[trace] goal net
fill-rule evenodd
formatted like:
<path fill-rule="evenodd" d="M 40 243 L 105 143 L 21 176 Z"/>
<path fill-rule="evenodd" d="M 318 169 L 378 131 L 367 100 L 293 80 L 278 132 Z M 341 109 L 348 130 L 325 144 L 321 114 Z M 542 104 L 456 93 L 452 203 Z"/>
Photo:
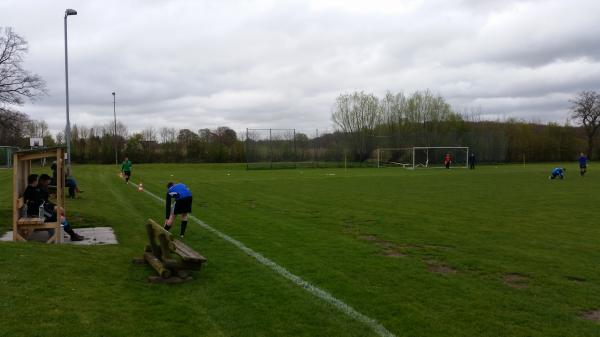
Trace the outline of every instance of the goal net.
<path fill-rule="evenodd" d="M 413 148 L 382 148 L 377 150 L 377 166 L 380 167 L 413 167 Z"/>
<path fill-rule="evenodd" d="M 441 168 L 445 167 L 447 157 L 450 162 L 450 167 L 455 168 L 468 168 L 469 147 L 413 147 L 411 148 L 385 148 L 377 150 L 377 159 L 378 167 L 392 167 L 417 168 Z"/>

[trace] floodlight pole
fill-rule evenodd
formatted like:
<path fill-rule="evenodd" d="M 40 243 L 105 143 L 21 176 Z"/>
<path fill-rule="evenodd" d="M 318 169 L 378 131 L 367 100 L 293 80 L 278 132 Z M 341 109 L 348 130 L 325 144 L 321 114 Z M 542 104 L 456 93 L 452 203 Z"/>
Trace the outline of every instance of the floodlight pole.
<path fill-rule="evenodd" d="M 69 97 L 68 74 L 68 55 L 67 32 L 67 17 L 71 15 L 77 15 L 77 11 L 70 9 L 66 9 L 64 17 L 64 34 L 65 56 L 65 77 L 66 99 L 66 125 L 65 134 L 67 146 L 67 156 L 66 160 L 67 174 L 70 174 L 71 170 L 71 144 L 70 146 L 71 138 L 70 122 L 69 109 Z"/>
<path fill-rule="evenodd" d="M 114 137 L 115 157 L 115 164 L 118 165 L 118 150 L 117 131 L 116 111 L 116 93 L 114 92 L 112 92 L 113 99 L 113 103 L 114 123 Z"/>

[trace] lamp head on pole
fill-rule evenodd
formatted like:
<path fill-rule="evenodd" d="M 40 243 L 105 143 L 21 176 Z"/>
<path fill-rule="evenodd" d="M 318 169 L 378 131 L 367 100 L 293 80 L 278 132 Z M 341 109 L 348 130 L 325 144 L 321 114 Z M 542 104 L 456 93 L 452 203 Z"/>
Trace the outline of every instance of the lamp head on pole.
<path fill-rule="evenodd" d="M 66 9 L 65 14 L 65 19 L 68 16 L 73 15 L 77 15 L 77 11 L 73 9 Z"/>
<path fill-rule="evenodd" d="M 112 92 L 112 95 L 115 96 L 115 92 Z"/>

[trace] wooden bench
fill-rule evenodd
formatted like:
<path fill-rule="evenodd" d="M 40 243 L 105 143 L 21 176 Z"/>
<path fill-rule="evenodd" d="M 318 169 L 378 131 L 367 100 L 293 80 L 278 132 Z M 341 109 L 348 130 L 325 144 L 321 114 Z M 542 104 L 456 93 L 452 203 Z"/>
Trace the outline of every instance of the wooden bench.
<path fill-rule="evenodd" d="M 62 243 L 62 233 L 59 216 L 55 221 L 49 222 L 34 217 L 22 216 L 22 208 L 24 205 L 23 195 L 28 185 L 28 178 L 32 172 L 32 162 L 42 159 L 50 158 L 56 161 L 56 172 L 57 176 L 61 177 L 65 175 L 65 147 L 46 147 L 14 152 L 12 162 L 13 163 L 12 214 L 13 241 L 27 241 L 32 238 L 31 235 L 34 231 L 41 230 L 54 230 L 49 232 L 54 234 L 46 241 L 49 243 Z M 66 216 L 65 200 L 64 189 L 65 191 L 64 180 L 58 180 L 54 189 L 56 197 L 54 203 L 64 216 Z M 35 214 L 38 210 L 30 210 Z"/>
<path fill-rule="evenodd" d="M 59 242 L 60 230 L 60 224 L 57 222 L 45 222 L 45 219 L 37 217 L 21 217 L 20 215 L 21 211 L 24 206 L 24 197 L 17 198 L 17 208 L 19 212 L 19 217 L 16 223 L 17 224 L 15 229 L 17 233 L 15 234 L 23 239 L 27 239 L 28 236 L 36 230 L 43 229 L 55 229 L 55 234 L 50 237 L 47 242 Z"/>
<path fill-rule="evenodd" d="M 173 237 L 171 233 L 167 231 L 161 226 L 151 219 L 147 219 L 146 230 L 149 243 L 146 247 L 143 258 L 134 259 L 134 263 L 148 263 L 156 270 L 160 277 L 149 277 L 150 282 L 179 283 L 177 282 L 186 281 L 192 279 L 187 270 L 200 270 L 202 265 L 207 259 L 181 241 Z"/>

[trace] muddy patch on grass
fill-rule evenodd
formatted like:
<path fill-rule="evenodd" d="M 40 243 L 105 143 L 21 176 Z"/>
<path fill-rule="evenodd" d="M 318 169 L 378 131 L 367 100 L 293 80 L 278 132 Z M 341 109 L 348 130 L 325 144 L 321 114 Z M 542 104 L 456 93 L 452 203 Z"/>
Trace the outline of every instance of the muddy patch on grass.
<path fill-rule="evenodd" d="M 430 260 L 431 261 L 426 261 L 427 265 L 427 270 L 432 273 L 440 274 L 445 275 L 455 274 L 459 271 L 445 264 L 438 261 L 434 261 Z"/>
<path fill-rule="evenodd" d="M 382 255 L 393 258 L 401 258 L 406 256 L 406 255 L 397 250 L 391 249 L 387 249 L 389 250 L 385 250 Z"/>
<path fill-rule="evenodd" d="M 565 276 L 565 279 L 572 281 L 576 283 L 585 283 L 587 280 L 584 278 L 576 276 Z"/>
<path fill-rule="evenodd" d="M 372 234 L 366 234 L 364 235 L 359 235 L 358 237 L 360 240 L 369 242 L 378 247 L 381 251 L 381 255 L 392 258 L 401 258 L 407 256 L 399 250 L 401 248 L 392 242 L 380 239 L 376 235 Z"/>
<path fill-rule="evenodd" d="M 591 321 L 600 323 L 600 309 L 595 310 L 585 311 L 580 314 L 581 318 Z"/>
<path fill-rule="evenodd" d="M 511 273 L 503 276 L 503 283 L 508 286 L 514 288 L 519 289 L 523 289 L 528 287 L 529 285 L 529 278 L 528 276 L 516 273 Z"/>
<path fill-rule="evenodd" d="M 377 236 L 373 235 L 361 235 L 360 234 L 359 239 L 366 241 L 372 242 L 376 242 L 375 243 L 379 241 L 379 237 L 378 239 Z"/>

